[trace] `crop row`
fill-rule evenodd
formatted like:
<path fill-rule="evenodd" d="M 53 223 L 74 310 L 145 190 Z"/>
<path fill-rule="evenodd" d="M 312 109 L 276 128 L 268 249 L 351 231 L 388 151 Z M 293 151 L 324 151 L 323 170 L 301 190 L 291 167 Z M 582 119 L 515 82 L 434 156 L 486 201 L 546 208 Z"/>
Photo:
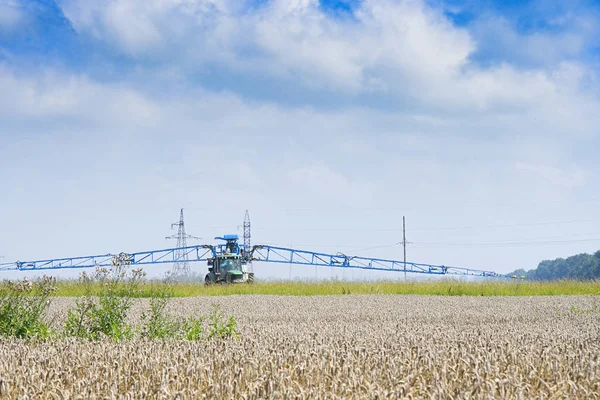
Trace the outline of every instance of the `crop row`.
<path fill-rule="evenodd" d="M 238 339 L 194 341 L 134 339 L 119 343 L 109 340 L 92 341 L 70 338 L 46 341 L 0 340 L 0 398 L 15 398 L 362 398 L 600 398 L 600 315 L 597 298 L 585 296 L 537 297 L 447 297 L 425 296 L 348 295 L 303 297 L 273 296 L 234 296 L 203 298 L 170 299 L 165 310 L 170 314 L 182 316 L 205 315 L 216 301 L 224 312 L 235 317 L 241 334 Z M 73 298 L 55 298 L 48 315 L 58 327 L 66 310 L 73 306 Z M 150 300 L 142 299 L 135 302 L 128 317 L 133 324 L 140 322 Z"/>

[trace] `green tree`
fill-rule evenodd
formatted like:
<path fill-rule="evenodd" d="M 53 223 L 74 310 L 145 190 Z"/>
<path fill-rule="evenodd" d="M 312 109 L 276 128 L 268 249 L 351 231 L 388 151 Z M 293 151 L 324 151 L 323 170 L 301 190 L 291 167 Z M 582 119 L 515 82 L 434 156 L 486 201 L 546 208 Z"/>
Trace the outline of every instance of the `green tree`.
<path fill-rule="evenodd" d="M 559 258 L 552 260 L 547 260 L 541 261 L 536 269 L 526 271 L 522 269 L 516 270 L 512 274 L 520 276 L 523 275 L 529 280 L 555 280 L 564 279 L 589 280 L 600 279 L 600 250 L 592 255 L 585 253 L 578 254 L 567 258 Z"/>

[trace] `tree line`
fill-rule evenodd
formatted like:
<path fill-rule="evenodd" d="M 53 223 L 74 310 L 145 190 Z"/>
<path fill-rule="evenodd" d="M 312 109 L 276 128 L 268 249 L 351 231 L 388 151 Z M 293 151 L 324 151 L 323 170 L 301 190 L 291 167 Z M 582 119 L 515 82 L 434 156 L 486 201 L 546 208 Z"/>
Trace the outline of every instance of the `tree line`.
<path fill-rule="evenodd" d="M 600 250 L 593 254 L 584 253 L 565 258 L 559 258 L 552 260 L 545 260 L 539 263 L 538 268 L 527 271 L 523 269 L 518 269 L 511 274 L 523 277 L 528 280 L 554 280 L 563 279 L 586 280 L 600 279 Z"/>

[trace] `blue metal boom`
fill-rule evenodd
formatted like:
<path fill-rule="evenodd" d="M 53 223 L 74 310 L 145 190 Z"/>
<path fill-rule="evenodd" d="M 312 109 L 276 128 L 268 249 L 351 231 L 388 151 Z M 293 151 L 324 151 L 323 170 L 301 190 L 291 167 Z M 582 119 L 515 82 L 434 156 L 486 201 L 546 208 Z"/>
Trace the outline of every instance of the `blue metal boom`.
<path fill-rule="evenodd" d="M 438 275 L 451 275 L 508 278 L 509 276 L 491 271 L 463 268 L 441 265 L 436 265 L 366 257 L 350 256 L 340 253 L 335 255 L 266 245 L 256 245 L 249 252 L 247 259 L 251 261 L 327 267 L 348 268 L 383 271 L 390 271 Z M 128 265 L 137 265 L 141 266 L 157 264 L 169 264 L 188 261 L 193 262 L 207 261 L 221 253 L 219 246 L 205 245 L 173 248 L 132 253 L 109 254 L 90 256 L 7 263 L 0 264 L 0 270 L 13 270 L 28 271 L 104 267 L 111 266 L 116 257 L 126 260 Z M 187 255 L 187 261 L 183 255 Z"/>
<path fill-rule="evenodd" d="M 116 256 L 126 260 L 128 265 L 137 265 L 168 264 L 182 262 L 186 261 L 183 255 L 187 255 L 189 262 L 206 261 L 216 255 L 216 251 L 213 246 L 205 245 L 200 246 L 191 246 L 180 248 L 173 248 L 132 253 L 108 254 L 101 255 L 31 261 L 8 263 L 0 264 L 0 270 L 20 270 L 24 271 L 37 270 L 66 269 L 81 268 L 106 267 L 111 266 Z"/>
<path fill-rule="evenodd" d="M 448 266 L 417 263 L 383 259 L 352 256 L 347 256 L 341 253 L 335 255 L 273 246 L 254 246 L 252 256 L 252 260 L 264 262 L 295 264 L 299 265 L 363 269 L 367 270 L 390 271 L 443 275 L 456 275 L 488 277 L 507 277 L 509 276 L 490 271 L 480 270 Z"/>

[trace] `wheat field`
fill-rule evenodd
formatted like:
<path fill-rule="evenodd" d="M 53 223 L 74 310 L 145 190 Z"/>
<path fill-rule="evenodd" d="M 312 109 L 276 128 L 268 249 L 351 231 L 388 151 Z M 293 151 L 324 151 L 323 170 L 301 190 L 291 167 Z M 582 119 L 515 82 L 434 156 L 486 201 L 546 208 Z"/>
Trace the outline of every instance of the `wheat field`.
<path fill-rule="evenodd" d="M 238 339 L 200 341 L 147 341 L 140 338 L 119 343 L 108 341 L 93 342 L 63 338 L 37 342 L 0 338 L 0 398 L 79 398 L 84 399 L 107 398 L 140 399 L 146 398 L 219 399 L 363 399 L 406 398 L 464 399 L 600 398 L 600 308 L 597 296 L 506 297 L 457 297 L 402 295 L 353 295 L 300 297 L 259 295 L 235 296 L 171 299 L 169 312 L 181 315 L 206 314 L 213 304 L 220 304 L 225 313 L 235 315 L 241 335 Z M 54 298 L 48 315 L 57 327 L 74 298 Z M 136 322 L 147 305 L 147 300 L 141 298 L 135 306 L 130 318 Z"/>

